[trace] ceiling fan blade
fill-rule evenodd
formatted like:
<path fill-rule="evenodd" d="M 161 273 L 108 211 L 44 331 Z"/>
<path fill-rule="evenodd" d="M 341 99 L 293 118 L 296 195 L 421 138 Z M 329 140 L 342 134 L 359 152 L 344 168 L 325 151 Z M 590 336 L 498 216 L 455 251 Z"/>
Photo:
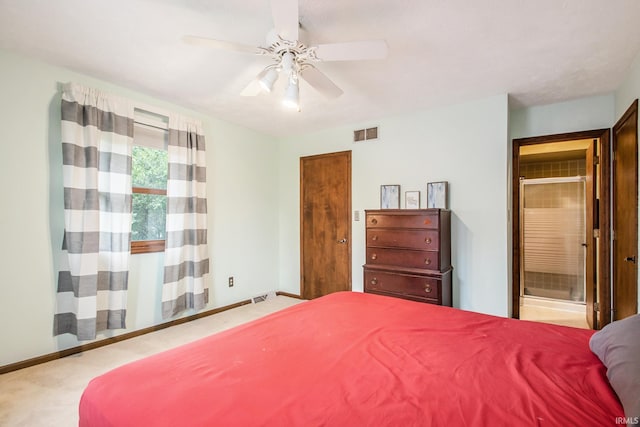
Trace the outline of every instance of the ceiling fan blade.
<path fill-rule="evenodd" d="M 196 36 L 187 35 L 182 38 L 185 42 L 190 44 L 215 48 L 246 53 L 250 53 L 257 54 L 261 51 L 256 47 L 251 46 L 233 42 L 226 41 L 207 38 Z"/>
<path fill-rule="evenodd" d="M 259 80 L 267 74 L 268 68 L 265 68 L 241 91 L 240 96 L 256 96 L 263 92 L 261 85 L 259 84 Z"/>
<path fill-rule="evenodd" d="M 291 41 L 298 41 L 299 21 L 299 17 L 298 0 L 271 0 L 271 7 L 275 30 L 277 35 L 286 40 Z"/>
<path fill-rule="evenodd" d="M 343 91 L 337 86 L 325 75 L 316 68 L 310 65 L 309 65 L 300 71 L 300 76 L 311 86 L 326 97 L 329 98 L 336 98 L 343 94 Z"/>
<path fill-rule="evenodd" d="M 315 54 L 318 59 L 324 61 L 336 61 L 359 60 L 382 59 L 386 58 L 388 49 L 386 41 L 382 40 L 370 40 L 368 41 L 362 41 L 341 43 L 321 44 L 316 46 Z"/>

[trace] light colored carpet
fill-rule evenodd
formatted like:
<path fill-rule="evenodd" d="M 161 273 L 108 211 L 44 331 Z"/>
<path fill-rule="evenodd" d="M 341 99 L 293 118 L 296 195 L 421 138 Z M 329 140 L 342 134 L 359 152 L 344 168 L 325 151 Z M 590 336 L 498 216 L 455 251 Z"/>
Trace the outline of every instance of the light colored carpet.
<path fill-rule="evenodd" d="M 278 296 L 256 304 L 250 304 L 190 322 L 61 359 L 6 374 L 0 376 L 0 426 L 50 426 L 61 427 L 78 425 L 78 405 L 82 392 L 91 379 L 123 364 L 175 347 L 247 322 L 296 304 L 303 301 L 282 296 Z"/>

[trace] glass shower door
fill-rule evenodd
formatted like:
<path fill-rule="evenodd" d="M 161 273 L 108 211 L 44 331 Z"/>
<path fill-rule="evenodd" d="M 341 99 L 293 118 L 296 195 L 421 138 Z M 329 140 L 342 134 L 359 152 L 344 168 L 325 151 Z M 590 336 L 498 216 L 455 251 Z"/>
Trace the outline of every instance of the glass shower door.
<path fill-rule="evenodd" d="M 521 207 L 520 217 L 521 225 L 520 239 L 521 255 L 521 296 L 544 298 L 585 304 L 585 182 L 584 177 L 565 178 L 522 179 L 520 183 Z"/>

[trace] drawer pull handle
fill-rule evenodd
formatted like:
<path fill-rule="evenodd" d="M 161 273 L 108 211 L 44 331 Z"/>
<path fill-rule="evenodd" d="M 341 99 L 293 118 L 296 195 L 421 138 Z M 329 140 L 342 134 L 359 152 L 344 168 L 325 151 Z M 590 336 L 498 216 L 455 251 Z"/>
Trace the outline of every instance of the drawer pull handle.
<path fill-rule="evenodd" d="M 376 255 L 375 253 L 371 255 L 371 259 L 374 260 L 378 259 L 377 258 L 377 253 Z"/>
<path fill-rule="evenodd" d="M 372 218 L 371 221 L 371 223 L 375 225 L 376 223 L 377 225 L 378 221 L 376 218 Z"/>
<path fill-rule="evenodd" d="M 378 239 L 378 237 L 379 236 L 376 235 L 372 236 L 372 240 L 375 241 L 379 240 Z"/>
<path fill-rule="evenodd" d="M 371 285 L 376 286 L 378 282 L 377 278 L 374 277 L 371 281 L 371 283 L 370 281 Z"/>
<path fill-rule="evenodd" d="M 426 293 L 431 293 L 432 289 L 430 285 L 428 283 L 426 286 L 425 284 L 425 289 L 424 289 Z"/>
<path fill-rule="evenodd" d="M 425 239 L 425 243 L 428 245 L 429 244 L 431 244 L 432 240 L 430 237 L 426 237 Z"/>
<path fill-rule="evenodd" d="M 426 258 L 425 261 L 425 265 L 429 265 L 431 264 L 431 260 L 430 258 Z"/>

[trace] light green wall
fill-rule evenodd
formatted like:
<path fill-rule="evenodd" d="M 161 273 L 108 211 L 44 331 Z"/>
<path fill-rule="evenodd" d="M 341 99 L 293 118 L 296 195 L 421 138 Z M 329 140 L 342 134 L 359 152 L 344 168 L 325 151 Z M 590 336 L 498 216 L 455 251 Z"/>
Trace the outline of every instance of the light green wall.
<path fill-rule="evenodd" d="M 506 316 L 508 312 L 508 267 L 510 259 L 507 253 L 507 156 L 508 139 L 507 130 L 508 107 L 506 94 L 454 106 L 418 112 L 280 140 L 280 281 L 282 290 L 298 294 L 300 269 L 299 254 L 299 157 L 304 156 L 352 149 L 352 207 L 363 215 L 365 209 L 379 209 L 379 192 L 381 184 L 400 184 L 404 202 L 404 191 L 421 190 L 421 205 L 426 208 L 426 183 L 433 181 L 448 181 L 452 216 L 452 250 L 454 306 L 476 311 Z M 362 267 L 365 261 L 364 221 L 352 222 L 352 273 L 354 290 L 363 290 Z M 353 130 L 371 126 L 379 126 L 380 140 L 352 143 Z"/>
<path fill-rule="evenodd" d="M 0 366 L 79 345 L 77 340 L 69 334 L 53 338 L 52 330 L 57 270 L 63 227 L 62 160 L 60 142 L 60 84 L 71 81 L 108 91 L 144 104 L 202 119 L 207 142 L 209 221 L 209 235 L 211 263 L 209 308 L 226 305 L 278 288 L 277 245 L 278 233 L 277 154 L 273 138 L 102 81 L 0 50 L 0 179 L 3 183 L 0 190 L 0 234 L 4 243 L 0 246 L 0 294 L 3 300 L 0 315 Z M 161 323 L 160 298 L 162 275 L 162 254 L 132 255 L 128 301 L 127 329 L 105 333 L 104 338 Z M 228 288 L 226 278 L 235 275 L 235 288 Z"/>
<path fill-rule="evenodd" d="M 632 64 L 626 78 L 623 82 L 617 89 L 615 92 L 615 121 L 617 121 L 626 111 L 635 99 L 640 98 L 640 52 Z"/>
<path fill-rule="evenodd" d="M 591 97 L 558 103 L 511 110 L 509 122 L 511 139 L 591 130 L 611 128 L 614 118 L 614 93 Z"/>

